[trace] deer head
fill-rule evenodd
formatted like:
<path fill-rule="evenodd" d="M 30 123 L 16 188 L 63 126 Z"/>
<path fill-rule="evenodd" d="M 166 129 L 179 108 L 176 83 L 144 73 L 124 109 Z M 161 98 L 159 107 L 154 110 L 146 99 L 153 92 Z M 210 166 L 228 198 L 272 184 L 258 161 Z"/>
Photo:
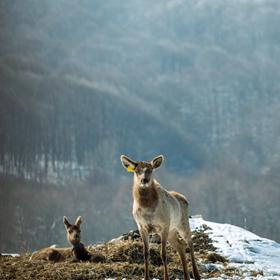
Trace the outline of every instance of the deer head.
<path fill-rule="evenodd" d="M 133 172 L 134 172 L 134 182 L 139 186 L 142 188 L 146 188 L 150 186 L 152 182 L 154 169 L 160 167 L 164 159 L 165 158 L 161 155 L 155 157 L 152 161 L 148 162 L 142 161 L 138 162 L 131 159 L 124 155 L 120 157 L 123 167 L 128 170 L 126 171 Z"/>
<path fill-rule="evenodd" d="M 81 216 L 77 217 L 75 224 L 70 224 L 66 216 L 63 217 L 63 222 L 64 222 L 67 233 L 67 239 L 71 245 L 77 245 L 79 242 L 80 244 L 81 237 L 81 233 L 80 226 L 82 222 L 82 220 Z"/>

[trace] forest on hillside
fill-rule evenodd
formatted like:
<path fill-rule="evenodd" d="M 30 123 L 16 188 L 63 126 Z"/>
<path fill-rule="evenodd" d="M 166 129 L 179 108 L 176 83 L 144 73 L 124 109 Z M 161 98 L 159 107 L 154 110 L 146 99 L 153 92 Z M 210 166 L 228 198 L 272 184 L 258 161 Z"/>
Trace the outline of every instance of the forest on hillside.
<path fill-rule="evenodd" d="M 163 185 L 181 192 L 189 198 L 192 214 L 201 214 L 207 219 L 240 225 L 260 235 L 279 241 L 280 161 L 280 97 L 279 93 L 280 61 L 280 4 L 278 0 L 226 1 L 221 0 L 175 1 L 123 1 L 81 0 L 77 1 L 51 0 L 42 2 L 13 0 L 0 2 L 0 223 L 6 225 L 0 232 L 0 251 L 32 250 L 51 243 L 66 244 L 62 219 L 63 214 L 72 217 L 83 214 L 86 225 L 84 236 L 85 242 L 99 242 L 135 227 L 131 214 L 131 177 L 121 167 L 119 156 L 124 153 L 137 160 L 151 160 L 156 154 L 164 154 L 166 161 L 156 175 Z"/>

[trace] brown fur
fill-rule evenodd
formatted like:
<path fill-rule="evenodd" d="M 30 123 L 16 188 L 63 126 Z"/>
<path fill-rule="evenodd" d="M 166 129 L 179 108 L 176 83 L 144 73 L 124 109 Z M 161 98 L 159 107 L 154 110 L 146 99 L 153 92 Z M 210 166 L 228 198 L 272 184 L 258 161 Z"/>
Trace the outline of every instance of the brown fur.
<path fill-rule="evenodd" d="M 31 255 L 30 260 L 46 260 L 55 262 L 59 262 L 64 261 L 72 256 L 76 260 L 83 261 L 87 261 L 91 260 L 92 255 L 88 252 L 83 243 L 81 243 L 80 227 L 82 220 L 80 216 L 76 220 L 75 224 L 71 224 L 66 217 L 63 217 L 63 220 L 67 234 L 67 239 L 69 243 L 74 247 L 70 248 L 57 248 L 47 247 L 35 252 Z"/>
<path fill-rule="evenodd" d="M 188 201 L 183 195 L 176 192 L 165 190 L 157 181 L 152 178 L 152 171 L 160 166 L 163 160 L 163 156 L 155 157 L 150 163 L 141 161 L 137 162 L 125 156 L 121 156 L 121 161 L 124 167 L 129 170 L 134 170 L 133 191 L 133 215 L 138 227 L 144 246 L 144 280 L 149 280 L 149 232 L 153 231 L 157 233 L 161 236 L 161 253 L 164 270 L 164 280 L 169 280 L 167 261 L 166 248 L 167 240 L 171 244 L 174 249 L 179 253 L 182 263 L 184 275 L 184 280 L 190 280 L 187 264 L 187 259 L 185 254 L 188 246 L 191 258 L 193 273 L 195 280 L 200 280 L 200 276 L 196 265 L 188 217 Z"/>
<path fill-rule="evenodd" d="M 141 207 L 146 208 L 154 208 L 157 206 L 158 200 L 158 193 L 156 188 L 157 188 L 155 184 L 151 184 L 153 185 L 148 189 L 142 189 L 137 186 L 138 185 L 133 185 L 133 199 L 137 201 Z"/>
<path fill-rule="evenodd" d="M 47 247 L 35 252 L 31 255 L 30 260 L 43 260 L 56 262 L 60 262 L 64 261 L 68 258 L 71 258 L 72 254 L 72 248 L 57 248 Z"/>
<path fill-rule="evenodd" d="M 173 191 L 171 191 L 167 192 L 176 198 L 180 201 L 181 201 L 187 205 L 189 205 L 189 204 L 186 197 L 183 195 L 177 192 Z"/>

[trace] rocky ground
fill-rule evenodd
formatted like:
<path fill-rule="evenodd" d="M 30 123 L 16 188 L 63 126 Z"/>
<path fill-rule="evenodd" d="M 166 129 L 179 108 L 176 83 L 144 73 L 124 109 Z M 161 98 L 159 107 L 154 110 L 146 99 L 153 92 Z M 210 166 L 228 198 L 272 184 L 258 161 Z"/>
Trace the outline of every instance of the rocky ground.
<path fill-rule="evenodd" d="M 7 256 L 0 256 L 0 279 L 53 279 L 57 280 L 64 279 L 71 280 L 104 279 L 108 278 L 123 279 L 142 279 L 143 273 L 143 262 L 142 243 L 137 231 L 133 231 L 107 243 L 87 247 L 94 257 L 92 262 L 75 262 L 71 259 L 64 262 L 53 263 L 42 260 L 30 261 L 30 254 L 22 255 L 17 257 Z M 232 276 L 241 274 L 237 269 L 227 267 L 228 262 L 225 258 L 217 253 L 212 241 L 209 237 L 207 231 L 209 227 L 205 225 L 198 230 L 193 231 L 193 239 L 199 270 L 203 279 L 220 277 L 222 275 Z M 151 260 L 150 272 L 152 277 L 162 279 L 162 270 L 160 254 L 160 246 L 157 236 L 153 236 L 150 250 Z M 168 255 L 170 279 L 182 279 L 183 277 L 181 264 L 178 256 L 168 245 Z"/>

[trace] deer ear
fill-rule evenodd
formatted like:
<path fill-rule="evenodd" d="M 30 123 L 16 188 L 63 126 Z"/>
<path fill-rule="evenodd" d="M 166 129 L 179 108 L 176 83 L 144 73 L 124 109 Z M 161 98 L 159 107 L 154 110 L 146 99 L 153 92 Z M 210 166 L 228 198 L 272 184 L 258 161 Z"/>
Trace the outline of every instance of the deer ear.
<path fill-rule="evenodd" d="M 158 155 L 160 156 L 155 157 L 151 162 L 153 168 L 155 169 L 161 166 L 161 165 L 164 160 L 164 159 L 163 155 Z"/>
<path fill-rule="evenodd" d="M 75 222 L 75 226 L 76 224 L 79 228 L 80 226 L 80 225 L 82 222 L 82 217 L 80 216 L 78 216 Z"/>
<path fill-rule="evenodd" d="M 70 227 L 71 225 L 68 220 L 66 216 L 63 217 L 63 222 L 65 225 L 66 229 Z"/>
<path fill-rule="evenodd" d="M 128 158 L 127 156 L 123 155 L 121 155 L 120 159 L 124 168 L 128 170 L 126 171 L 133 172 L 134 172 L 135 169 L 137 165 L 137 162 Z"/>

